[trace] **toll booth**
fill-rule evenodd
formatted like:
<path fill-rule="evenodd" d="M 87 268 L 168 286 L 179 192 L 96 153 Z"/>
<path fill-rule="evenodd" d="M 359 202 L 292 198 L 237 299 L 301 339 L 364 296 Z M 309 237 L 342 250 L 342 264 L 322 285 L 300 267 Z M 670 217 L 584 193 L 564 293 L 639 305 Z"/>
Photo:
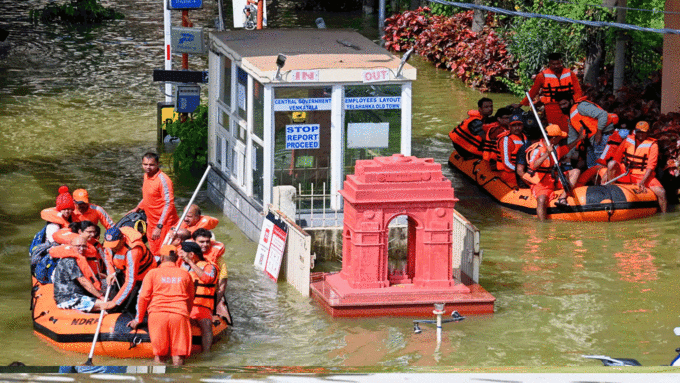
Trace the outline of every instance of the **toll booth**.
<path fill-rule="evenodd" d="M 342 211 L 343 198 L 339 193 L 346 175 L 353 174 L 356 161 L 401 153 L 409 157 L 411 150 L 411 86 L 416 77 L 416 69 L 360 34 L 349 30 L 309 29 L 267 29 L 254 31 L 242 30 L 209 33 L 209 161 L 214 167 L 208 179 L 208 193 L 213 202 L 254 241 L 258 240 L 263 218 L 262 211 L 273 201 L 273 187 L 292 185 L 300 196 L 316 189 L 316 196 L 302 207 L 311 211 L 322 209 Z"/>

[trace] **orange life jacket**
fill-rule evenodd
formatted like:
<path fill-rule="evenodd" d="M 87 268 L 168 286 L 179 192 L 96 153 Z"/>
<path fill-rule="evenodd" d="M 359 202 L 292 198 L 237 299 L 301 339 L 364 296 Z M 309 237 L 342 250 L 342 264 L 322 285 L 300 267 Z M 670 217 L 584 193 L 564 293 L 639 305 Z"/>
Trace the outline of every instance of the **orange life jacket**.
<path fill-rule="evenodd" d="M 481 147 L 482 143 L 482 138 L 476 135 L 472 134 L 469 128 L 470 123 L 475 120 L 482 120 L 482 114 L 477 110 L 470 110 L 468 113 L 468 117 L 449 133 L 452 142 L 458 145 L 467 151 L 481 157 L 482 155 Z"/>
<path fill-rule="evenodd" d="M 582 127 L 586 127 L 586 137 L 590 138 L 596 134 L 598 127 L 598 120 L 595 118 L 582 115 L 577 111 L 578 103 L 576 103 L 571 107 L 570 114 L 570 122 L 573 128 L 578 132 Z M 611 114 L 608 114 L 607 125 L 612 124 Z M 602 110 L 605 110 L 595 103 L 589 102 L 593 105 Z"/>
<path fill-rule="evenodd" d="M 626 147 L 626 150 L 623 154 L 623 162 L 630 171 L 630 175 L 643 176 L 646 171 L 650 148 L 656 143 L 656 139 L 648 138 L 636 147 L 634 135 L 630 135 L 624 140 L 631 144 Z M 655 176 L 654 172 L 652 172 L 651 177 Z"/>
<path fill-rule="evenodd" d="M 93 258 L 89 257 L 87 251 L 85 256 L 79 254 L 75 248 L 70 245 L 59 245 L 61 246 L 56 246 L 49 249 L 49 253 L 52 258 L 74 258 L 79 268 L 85 277 L 90 280 L 97 290 L 101 290 L 101 284 L 95 273 L 99 268 L 98 258 Z"/>
<path fill-rule="evenodd" d="M 513 172 L 516 170 L 517 157 L 517 153 L 521 147 L 526 142 L 526 138 L 523 133 L 521 136 L 513 135 L 508 130 L 499 135 L 497 143 L 497 149 L 499 153 L 499 161 L 496 162 L 497 170 Z"/>
<path fill-rule="evenodd" d="M 505 128 L 496 122 L 491 124 L 487 130 L 486 135 L 482 143 L 482 147 L 483 159 L 487 161 L 496 160 L 498 159 L 500 154 L 498 150 L 497 142 L 500 137 L 500 135 L 507 131 Z"/>
<path fill-rule="evenodd" d="M 208 230 L 212 230 L 218 225 L 219 221 L 218 219 L 210 216 L 205 215 L 201 215 L 198 220 L 193 226 L 189 226 L 184 222 L 181 223 L 180 228 L 186 229 L 193 234 L 196 230 L 200 228 L 204 228 Z"/>
<path fill-rule="evenodd" d="M 620 136 L 619 132 L 618 130 L 611 134 L 603 151 L 600 157 L 596 162 L 601 165 L 606 166 L 609 160 L 611 160 L 616 152 L 616 150 L 622 142 L 624 138 Z"/>
<path fill-rule="evenodd" d="M 216 281 L 218 277 L 219 269 L 214 263 L 204 261 L 196 262 L 196 266 L 204 270 L 208 265 L 212 265 L 214 268 L 215 275 L 210 283 L 203 283 L 193 271 L 193 270 L 189 272 L 194 281 L 194 285 L 196 288 L 193 304 L 199 306 L 205 307 L 211 310 L 214 310 L 216 289 Z"/>
<path fill-rule="evenodd" d="M 530 175 L 522 178 L 533 184 L 537 184 L 539 182 L 547 175 L 552 173 L 554 164 L 551 156 L 549 156 L 536 168 L 532 167 L 533 160 L 543 155 L 546 151 L 546 147 L 543 143 L 543 139 L 526 148 L 526 156 L 527 164 L 530 171 L 526 173 Z"/>
<path fill-rule="evenodd" d="M 211 240 L 211 246 L 209 250 L 205 253 L 203 255 L 206 260 L 215 264 L 219 264 L 218 263 L 222 256 L 226 251 L 223 243 Z"/>
<path fill-rule="evenodd" d="M 571 71 L 565 68 L 559 76 L 553 73 L 548 67 L 541 72 L 544 76 L 544 80 L 542 88 L 542 92 L 541 101 L 546 104 L 549 103 L 555 103 L 558 101 L 554 98 L 560 93 L 568 93 L 572 98 L 574 94 L 574 87 L 572 81 L 572 75 Z"/>
<path fill-rule="evenodd" d="M 155 259 L 142 240 L 142 235 L 136 230 L 130 227 L 121 227 L 120 229 L 123 234 L 125 242 L 124 246 L 116 254 L 112 254 L 112 258 L 110 261 L 115 268 L 119 270 L 125 270 L 127 265 L 126 260 L 126 254 L 134 248 L 140 248 L 143 254 L 139 262 L 138 274 L 135 279 L 142 280 L 148 271 L 156 266 L 156 262 Z"/>
<path fill-rule="evenodd" d="M 68 228 L 64 228 L 57 230 L 52 236 L 55 242 L 60 244 L 69 245 L 70 245 L 73 239 L 79 236 L 79 234 L 75 233 L 74 233 Z"/>
<path fill-rule="evenodd" d="M 68 228 L 70 222 L 59 214 L 55 207 L 50 208 L 46 208 L 41 211 L 41 218 L 47 222 L 57 224 L 61 226 L 61 228 Z"/>

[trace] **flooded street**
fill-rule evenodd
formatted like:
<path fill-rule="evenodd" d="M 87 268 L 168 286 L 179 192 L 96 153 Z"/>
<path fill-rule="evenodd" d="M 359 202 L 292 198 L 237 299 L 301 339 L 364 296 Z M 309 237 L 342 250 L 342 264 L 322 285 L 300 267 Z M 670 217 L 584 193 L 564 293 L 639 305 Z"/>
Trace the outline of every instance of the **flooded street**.
<path fill-rule="evenodd" d="M 413 155 L 435 158 L 452 182 L 458 202 L 456 208 L 481 230 L 481 246 L 484 250 L 480 284 L 497 298 L 495 314 L 444 325 L 443 343 L 437 351 L 435 327 L 424 325 L 422 334 L 414 334 L 411 318 L 338 319 L 329 317 L 320 306 L 283 282 L 276 284 L 252 266 L 256 248 L 202 193 L 197 198 L 205 213 L 222 219 L 215 236 L 226 245 L 226 257 L 229 268 L 229 303 L 236 324 L 209 354 L 190 358 L 188 366 L 263 366 L 374 367 L 398 372 L 417 367 L 476 366 L 575 366 L 599 364 L 580 357 L 584 353 L 636 358 L 644 365 L 669 364 L 680 341 L 671 331 L 680 324 L 680 312 L 675 295 L 680 286 L 680 213 L 674 212 L 637 221 L 610 223 L 537 222 L 533 217 L 503 208 L 446 165 L 452 147 L 447 134 L 483 96 L 415 56 L 408 62 L 418 68 L 418 78 L 413 87 Z M 45 224 L 38 215 L 43 208 L 53 206 L 59 185 L 88 189 L 92 202 L 101 205 L 117 220 L 141 200 L 141 154 L 156 147 L 156 102 L 163 100 L 158 84 L 152 81 L 152 70 L 162 67 L 163 19 L 159 2 L 144 0 L 111 2 L 126 18 L 83 30 L 57 25 L 32 25 L 28 19 L 28 10 L 48 3 L 35 0 L 20 2 L 0 0 L 0 26 L 11 32 L 0 54 L 0 250 L 0 344 L 9 345 L 0 354 L 0 366 L 18 360 L 28 365 L 82 364 L 88 357 L 53 349 L 34 335 L 29 308 L 30 288 L 28 246 L 34 234 Z M 315 17 L 323 16 L 329 28 L 354 28 L 376 40 L 375 20 L 357 14 L 324 14 L 295 12 L 291 2 L 280 1 L 270 9 L 270 27 L 313 27 Z M 212 29 L 217 12 L 215 2 L 204 2 L 204 9 L 191 13 L 194 25 Z M 191 196 L 195 183 L 174 179 L 177 208 L 183 208 Z M 151 360 L 130 360 L 96 357 L 98 364 L 151 364 Z M 496 108 L 519 100 L 511 95 L 484 94 L 494 99 Z M 191 57 L 190 69 L 207 70 L 207 57 Z M 169 156 L 160 156 L 168 172 Z"/>

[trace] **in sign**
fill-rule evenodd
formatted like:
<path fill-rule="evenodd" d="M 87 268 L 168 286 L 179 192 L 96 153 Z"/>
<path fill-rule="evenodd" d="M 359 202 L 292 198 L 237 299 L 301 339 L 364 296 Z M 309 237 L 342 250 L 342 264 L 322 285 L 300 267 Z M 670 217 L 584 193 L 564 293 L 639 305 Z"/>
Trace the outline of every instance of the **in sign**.
<path fill-rule="evenodd" d="M 377 69 L 367 70 L 362 73 L 362 79 L 364 83 L 373 82 L 386 81 L 390 80 L 390 70 L 386 68 L 381 68 Z"/>
<path fill-rule="evenodd" d="M 319 70 L 292 70 L 288 77 L 288 81 L 295 82 L 319 82 Z"/>

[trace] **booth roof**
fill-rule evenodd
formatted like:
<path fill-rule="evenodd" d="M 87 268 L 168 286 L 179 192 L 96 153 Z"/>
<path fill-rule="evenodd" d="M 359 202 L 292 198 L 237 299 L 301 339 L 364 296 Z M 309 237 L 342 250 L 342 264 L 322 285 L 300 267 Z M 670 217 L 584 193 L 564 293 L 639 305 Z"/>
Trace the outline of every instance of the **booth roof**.
<path fill-rule="evenodd" d="M 399 66 L 400 58 L 355 31 L 349 30 L 317 29 L 265 29 L 261 30 L 240 30 L 210 33 L 210 38 L 212 43 L 220 47 L 237 61 L 242 61 L 244 69 L 254 71 L 256 75 L 269 78 L 276 70 L 276 59 L 279 54 L 284 54 L 287 58 L 283 70 L 358 70 L 358 72 L 373 68 L 388 68 L 394 73 Z M 415 80 L 416 69 L 406 63 L 402 73 L 405 80 Z"/>

